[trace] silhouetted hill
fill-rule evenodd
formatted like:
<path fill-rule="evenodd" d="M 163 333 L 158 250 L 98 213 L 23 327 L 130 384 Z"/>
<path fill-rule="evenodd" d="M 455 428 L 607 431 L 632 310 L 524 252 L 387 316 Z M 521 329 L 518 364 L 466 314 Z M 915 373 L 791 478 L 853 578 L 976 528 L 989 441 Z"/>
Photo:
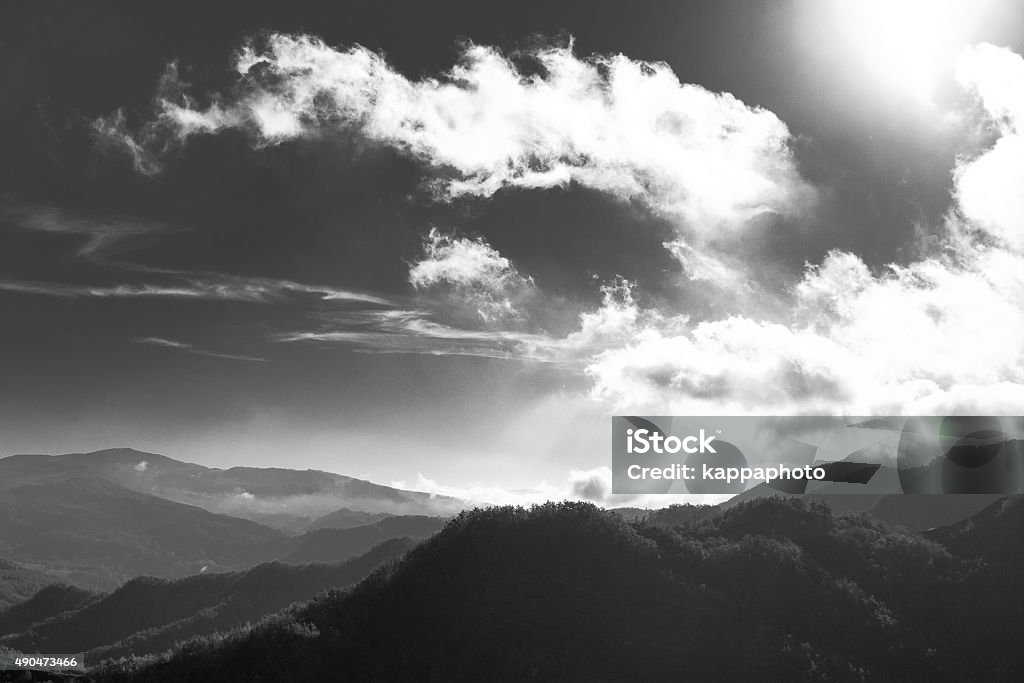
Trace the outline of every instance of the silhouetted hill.
<path fill-rule="evenodd" d="M 271 559 L 286 550 L 288 539 L 279 531 L 251 522 L 129 490 L 98 477 L 77 477 L 5 489 L 0 497 L 0 555 L 19 562 L 43 565 L 49 570 L 64 569 L 71 583 L 105 589 L 113 588 L 126 578 L 141 574 L 176 578 L 198 572 L 203 568 L 239 568 Z"/>
<path fill-rule="evenodd" d="M 103 658 L 162 651 L 190 637 L 227 630 L 281 609 L 297 601 L 308 600 L 328 588 L 347 586 L 356 582 L 384 563 L 402 555 L 415 544 L 411 539 L 392 539 L 345 563 L 293 566 L 276 563 L 263 564 L 243 572 L 204 574 L 173 581 L 144 577 L 134 579 L 110 594 L 93 599 L 74 610 L 36 620 L 31 628 L 2 640 L 3 645 L 25 652 L 49 652 L 63 649 L 76 652 L 87 652 L 87 660 L 96 662 Z"/>
<path fill-rule="evenodd" d="M 732 680 L 841 681 L 890 680 L 1016 680 L 1024 660 L 1018 645 L 1024 623 L 1016 612 L 1019 593 L 1006 593 L 989 582 L 1023 568 L 994 555 L 980 568 L 975 560 L 957 557 L 937 543 L 860 514 L 836 516 L 823 503 L 773 498 L 753 501 L 676 526 L 624 521 L 620 516 L 580 503 L 549 504 L 531 509 L 495 508 L 462 513 L 395 565 L 374 573 L 351 591 L 336 591 L 250 628 L 185 644 L 170 657 L 129 661 L 92 672 L 100 681 L 369 680 L 467 681 Z M 993 541 L 1016 528 L 993 528 Z"/>
<path fill-rule="evenodd" d="M 133 674 L 137 680 L 283 680 L 319 680 L 329 671 L 333 680 L 520 680 L 535 676 L 545 680 L 609 670 L 612 659 L 619 668 L 624 662 L 623 644 L 638 655 L 633 670 L 640 681 L 653 663 L 676 666 L 677 642 L 708 643 L 699 624 L 715 617 L 691 610 L 692 619 L 654 622 L 664 629 L 662 640 L 646 643 L 625 624 L 650 619 L 654 612 L 692 609 L 694 588 L 671 582 L 649 564 L 656 550 L 617 517 L 586 505 L 546 506 L 532 512 L 507 508 L 480 510 L 457 517 L 440 533 L 416 548 L 395 568 L 373 574 L 350 593 L 333 592 L 286 617 L 268 621 L 222 642 L 220 649 L 188 644 L 171 663 Z M 234 657 L 255 656 L 250 665 L 230 673 L 225 668 Z M 266 649 L 265 636 L 293 654 L 285 659 L 281 648 Z"/>
<path fill-rule="evenodd" d="M 161 455 L 122 448 L 54 456 L 38 455 L 17 455 L 0 459 L 0 490 L 32 484 L 51 483 L 77 477 L 98 477 L 128 489 L 195 506 L 211 511 L 248 519 L 293 532 L 303 528 L 313 519 L 345 507 L 362 512 L 400 514 L 450 514 L 463 507 L 462 502 L 447 497 L 397 489 L 350 477 L 316 470 L 239 467 L 220 469 L 175 460 Z"/>
<path fill-rule="evenodd" d="M 41 589 L 29 598 L 0 612 L 0 640 L 27 625 L 36 623 L 70 610 L 77 609 L 90 599 L 95 598 L 98 594 L 78 587 L 61 584 L 52 584 Z"/>
<path fill-rule="evenodd" d="M 973 557 L 1010 563 L 1024 563 L 1024 496 L 1018 495 L 1002 499 L 988 506 L 967 520 L 927 532 L 926 536 L 941 543 L 952 552 L 963 557 Z"/>
<path fill-rule="evenodd" d="M 903 526 L 913 531 L 920 531 L 949 525 L 968 518 L 1000 500 L 1002 496 L 995 494 L 900 494 L 884 496 L 872 505 L 869 511 L 872 515 L 894 526 Z"/>
<path fill-rule="evenodd" d="M 360 554 L 377 544 L 389 538 L 406 537 L 416 539 L 425 538 L 440 530 L 446 522 L 443 518 L 420 516 L 392 516 L 371 524 L 342 529 L 326 528 L 310 532 L 296 539 L 296 547 L 282 560 L 291 563 L 326 562 L 339 562 Z"/>
<path fill-rule="evenodd" d="M 814 486 L 813 491 L 799 496 L 808 501 L 816 500 L 826 502 L 835 513 L 850 512 L 869 512 L 877 518 L 893 526 L 902 526 L 912 531 L 921 531 L 950 524 L 967 518 L 1001 498 L 1000 494 L 911 494 L 899 493 L 898 478 L 894 469 L 884 467 L 875 475 L 877 491 L 869 492 L 867 487 L 861 485 L 827 482 Z M 793 497 L 766 484 L 760 484 L 734 497 L 720 506 L 726 509 L 747 501 L 767 497 Z M 857 493 L 861 488 L 866 490 L 862 493 Z"/>

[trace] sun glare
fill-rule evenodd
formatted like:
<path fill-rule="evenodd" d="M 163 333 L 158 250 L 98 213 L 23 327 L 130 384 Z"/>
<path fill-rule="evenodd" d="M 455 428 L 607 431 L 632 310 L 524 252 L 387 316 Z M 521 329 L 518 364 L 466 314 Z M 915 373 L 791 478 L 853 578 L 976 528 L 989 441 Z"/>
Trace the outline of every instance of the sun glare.
<path fill-rule="evenodd" d="M 892 88 L 900 90 L 923 102 L 929 102 L 939 82 L 950 73 L 951 63 L 956 53 L 970 41 L 972 33 L 987 13 L 992 0 L 834 0 L 837 8 L 837 18 L 866 68 Z"/>

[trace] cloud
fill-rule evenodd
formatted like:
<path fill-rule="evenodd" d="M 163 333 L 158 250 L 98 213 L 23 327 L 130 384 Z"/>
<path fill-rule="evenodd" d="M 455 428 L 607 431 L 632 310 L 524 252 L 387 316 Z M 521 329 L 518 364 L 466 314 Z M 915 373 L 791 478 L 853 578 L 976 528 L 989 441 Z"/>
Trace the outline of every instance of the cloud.
<path fill-rule="evenodd" d="M 141 173 L 157 173 L 164 157 L 192 137 L 236 128 L 248 132 L 258 146 L 341 131 L 404 151 L 434 170 L 434 185 L 443 199 L 464 196 L 488 197 L 503 188 L 542 189 L 576 184 L 646 205 L 702 235 L 745 226 L 756 216 L 797 211 L 811 193 L 795 168 L 788 145 L 790 132 L 772 112 L 746 105 L 731 95 L 714 93 L 696 85 L 681 84 L 667 64 L 635 61 L 621 55 L 580 58 L 569 48 L 543 48 L 515 57 L 533 64 L 529 72 L 492 47 L 468 46 L 454 68 L 438 77 L 411 81 L 393 69 L 381 56 L 360 46 L 337 50 L 312 37 L 276 34 L 244 46 L 234 57 L 239 80 L 232 92 L 211 94 L 201 107 L 177 77 L 173 63 L 159 85 L 153 119 L 131 132 L 121 111 L 94 124 L 99 139 L 128 151 Z"/>
<path fill-rule="evenodd" d="M 244 355 L 233 354 L 217 352 L 197 347 L 191 344 L 157 337 L 144 337 L 131 340 L 135 343 L 161 347 L 183 351 L 191 354 L 222 359 L 255 362 L 269 362 L 266 358 Z"/>
<path fill-rule="evenodd" d="M 891 265 L 874 274 L 857 255 L 834 250 L 819 265 L 810 266 L 792 288 L 789 309 L 778 319 L 761 318 L 757 313 L 701 320 L 638 305 L 631 284 L 622 280 L 605 286 L 602 306 L 579 315 L 577 330 L 563 337 L 505 329 L 473 330 L 436 323 L 428 310 L 355 311 L 332 316 L 324 330 L 283 334 L 276 340 L 348 344 L 373 352 L 452 354 L 548 362 L 586 373 L 593 382 L 592 395 L 618 411 L 665 412 L 691 414 L 879 413 L 1012 410 L 1024 399 L 1024 256 L 1004 249 L 976 244 L 963 250 L 901 266 Z"/>
<path fill-rule="evenodd" d="M 605 283 L 603 305 L 579 315 L 577 330 L 558 337 L 532 325 L 515 293 L 541 297 L 532 282 L 484 240 L 430 233 L 409 275 L 423 305 L 351 312 L 323 321 L 322 328 L 276 335 L 277 341 L 355 344 L 360 350 L 469 355 L 540 360 L 579 368 L 593 380 L 593 396 L 621 410 L 655 409 L 659 412 L 847 413 L 1017 411 L 1024 398 L 1024 74 L 1024 59 L 1008 50 L 984 45 L 963 52 L 955 78 L 975 96 L 992 144 L 958 160 L 944 240 L 915 261 L 872 269 L 854 252 L 832 251 L 764 305 L 764 293 L 749 282 L 751 264 L 738 257 L 736 232 L 759 224 L 758 217 L 800 213 L 814 194 L 794 169 L 788 129 L 774 114 L 678 80 L 666 65 L 633 61 L 623 56 L 579 58 L 568 48 L 542 49 L 510 58 L 489 47 L 470 46 L 449 73 L 411 81 L 364 47 L 336 50 L 311 37 L 276 35 L 246 46 L 237 54 L 238 87 L 198 102 L 170 71 L 160 87 L 154 119 L 131 132 L 117 116 L 97 123 L 106 139 L 121 139 L 143 172 L 154 172 L 167 154 L 193 136 L 243 129 L 258 146 L 341 132 L 402 150 L 429 167 L 438 198 L 488 197 L 504 188 L 541 189 L 576 184 L 644 205 L 671 220 L 678 234 L 666 243 L 693 284 L 737 293 L 731 317 L 674 313 L 664 302 L 640 306 L 632 282 Z M 579 492 L 600 493 L 599 477 L 591 473 L 578 479 Z M 477 326 L 452 314 L 451 307 L 460 303 L 475 311 Z"/>
<path fill-rule="evenodd" d="M 428 493 L 435 496 L 446 496 L 473 503 L 500 505 L 526 505 L 559 499 L 563 496 L 560 489 L 543 481 L 533 487 L 522 489 L 509 489 L 499 486 L 474 483 L 459 486 L 445 485 L 427 477 L 418 472 L 414 482 L 400 480 L 389 482 L 391 487 L 406 490 Z"/>
<path fill-rule="evenodd" d="M 957 188 L 947 221 L 947 239 L 927 257 L 902 265 L 893 264 L 873 271 L 855 254 L 834 250 L 818 265 L 810 265 L 789 290 L 787 307 L 776 313 L 748 297 L 737 314 L 723 318 L 696 319 L 638 305 L 629 282 L 606 287 L 603 306 L 580 316 L 579 330 L 560 340 L 551 340 L 544 349 L 556 355 L 584 354 L 594 396 L 620 411 L 647 411 L 683 414 L 730 413 L 888 413 L 1017 412 L 1024 396 L 1024 215 L 1018 174 L 1024 166 L 1024 149 L 1016 150 L 1024 107 L 1024 59 L 1005 50 L 984 46 L 967 52 L 957 76 L 976 91 L 998 135 L 992 146 L 960 161 L 954 173 Z M 729 269 L 705 262 L 700 265 L 710 278 L 734 279 Z M 686 258 L 693 258 L 693 249 L 684 247 Z"/>
<path fill-rule="evenodd" d="M 399 308 L 350 310 L 321 315 L 321 328 L 273 334 L 270 339 L 276 342 L 291 343 L 296 342 L 352 345 L 365 352 L 474 356 L 555 364 L 580 371 L 595 354 L 611 347 L 621 346 L 631 341 L 636 330 L 646 325 L 654 325 L 669 329 L 681 329 L 689 321 L 685 316 L 667 317 L 656 310 L 643 310 L 634 302 L 631 283 L 620 279 L 601 287 L 603 303 L 598 309 L 581 312 L 576 329 L 564 337 L 542 331 L 527 331 L 520 326 L 496 325 L 468 327 L 438 320 L 450 313 L 450 307 L 442 301 L 428 308 L 412 309 Z M 505 318 L 494 323 L 515 322 Z"/>
<path fill-rule="evenodd" d="M 636 329 L 629 343 L 600 352 L 586 370 L 594 380 L 594 394 L 623 408 L 645 406 L 681 414 L 728 413 L 909 413 L 960 410 L 1012 410 L 1024 397 L 1024 259 L 1018 254 L 982 246 L 953 258 L 926 260 L 872 274 L 858 256 L 833 251 L 819 267 L 809 267 L 793 291 L 794 303 L 785 320 L 775 321 L 743 316 L 689 323 L 653 322 Z"/>
<path fill-rule="evenodd" d="M 177 231 L 162 222 L 124 216 L 89 217 L 52 206 L 42 205 L 20 204 L 5 201 L 0 203 L 0 217 L 10 221 L 21 229 L 46 233 L 74 235 L 84 239 L 76 254 L 77 258 L 101 264 L 111 264 L 110 257 L 130 249 L 135 249 L 156 237 Z"/>
<path fill-rule="evenodd" d="M 148 465 L 147 461 L 142 460 L 133 467 L 136 472 L 143 473 L 147 471 Z"/>
<path fill-rule="evenodd" d="M 456 355 L 554 362 L 564 360 L 551 353 L 550 347 L 558 341 L 548 335 L 504 329 L 470 329 L 448 325 L 431 319 L 433 312 L 426 310 L 359 310 L 326 315 L 321 329 L 281 333 L 270 336 L 272 341 L 286 343 L 345 344 L 366 352 L 383 353 L 406 353 L 436 355 Z"/>
<path fill-rule="evenodd" d="M 469 45 L 451 70 L 433 77 L 410 80 L 390 66 L 383 57 L 362 47 L 333 48 L 312 36 L 274 34 L 248 42 L 234 56 L 237 83 L 222 92 L 204 93 L 182 82 L 173 63 L 160 81 L 150 119 L 132 130 L 121 111 L 94 123 L 99 140 L 126 149 L 142 173 L 157 173 L 167 157 L 195 136 L 242 130 L 257 147 L 340 134 L 396 149 L 422 162 L 435 198 L 488 197 L 505 188 L 532 190 L 580 185 L 644 207 L 668 219 L 676 234 L 664 246 L 681 262 L 689 279 L 743 301 L 754 295 L 749 264 L 723 253 L 742 231 L 779 216 L 802 214 L 816 194 L 796 170 L 787 127 L 771 112 L 745 104 L 731 95 L 680 82 L 667 64 L 636 61 L 621 55 L 579 57 L 570 46 L 541 48 L 508 56 L 491 47 Z M 449 353 L 452 347 L 423 341 L 440 335 L 422 328 L 437 325 L 472 331 L 481 324 L 490 331 L 512 330 L 453 352 L 549 360 L 534 313 L 559 327 L 579 310 L 555 310 L 553 299 L 540 297 L 534 283 L 482 238 L 459 237 L 432 230 L 424 240 L 424 254 L 410 268 L 409 279 L 429 321 L 415 330 L 406 325 L 408 344 L 398 344 L 392 319 L 379 317 L 386 331 L 311 330 L 278 337 L 283 340 L 354 341 L 367 350 Z M 515 337 L 521 352 L 509 353 L 508 336 Z"/>
<path fill-rule="evenodd" d="M 1024 120 L 1024 92 L 1020 89 L 1024 79 L 1024 59 L 1009 49 L 984 43 L 964 49 L 957 59 L 955 67 L 955 77 L 959 84 L 975 93 L 989 116 L 1003 134 L 1019 134 L 1021 125 Z"/>
<path fill-rule="evenodd" d="M 424 256 L 410 266 L 409 281 L 416 290 L 443 290 L 446 296 L 460 301 L 485 323 L 493 323 L 522 317 L 525 313 L 519 308 L 522 303 L 535 295 L 535 288 L 532 278 L 522 276 L 509 261 L 480 238 L 459 238 L 443 235 L 433 227 L 424 240 Z"/>
<path fill-rule="evenodd" d="M 97 298 L 179 298 L 203 300 L 223 300 L 254 303 L 267 303 L 278 300 L 289 294 L 311 294 L 324 301 L 348 301 L 381 305 L 391 305 L 388 300 L 373 295 L 327 287 L 308 285 L 285 280 L 250 278 L 206 273 L 205 277 L 187 277 L 170 284 L 130 283 L 106 286 L 69 284 L 48 282 L 0 280 L 0 291 L 68 298 L 92 297 Z"/>
<path fill-rule="evenodd" d="M 0 280 L 0 291 L 71 298 L 89 297 L 110 298 L 165 297 L 264 303 L 281 300 L 289 295 L 312 295 L 323 301 L 348 302 L 382 306 L 392 305 L 387 299 L 368 293 L 278 279 L 152 267 L 123 260 L 112 260 L 113 256 L 141 248 L 158 238 L 182 231 L 162 223 L 124 215 L 89 216 L 51 206 L 23 204 L 0 202 L 0 218 L 6 219 L 19 229 L 47 233 L 79 236 L 83 241 L 75 256 L 105 269 L 125 272 L 134 280 L 144 274 L 167 282 L 130 282 L 112 285 L 71 284 L 28 280 Z"/>
<path fill-rule="evenodd" d="M 258 303 L 268 301 L 272 293 L 267 287 L 226 286 L 222 283 L 193 280 L 179 285 L 123 284 L 108 286 L 78 285 L 70 285 L 58 283 L 30 281 L 0 281 L 0 290 L 21 293 L 70 298 L 90 297 L 99 298 L 186 298 L 208 300 L 227 300 Z"/>
<path fill-rule="evenodd" d="M 571 470 L 569 474 L 569 489 L 575 497 L 594 502 L 604 503 L 611 494 L 612 473 L 610 467 L 600 467 L 590 470 Z M 627 501 L 635 496 L 621 496 Z"/>
<path fill-rule="evenodd" d="M 856 254 L 833 250 L 819 264 L 808 264 L 801 277 L 787 289 L 783 308 L 761 306 L 754 296 L 743 298 L 736 314 L 720 318 L 672 314 L 657 306 L 640 306 L 634 295 L 635 286 L 623 280 L 605 285 L 603 305 L 580 315 L 576 331 L 560 338 L 538 332 L 529 337 L 495 329 L 475 336 L 476 349 L 489 348 L 499 339 L 507 357 L 542 359 L 581 368 L 593 381 L 592 395 L 616 410 L 682 414 L 887 413 L 1017 412 L 1024 397 L 1024 205 L 1020 205 L 1024 148 L 1018 150 L 1024 103 L 1024 59 L 1005 50 L 984 46 L 965 52 L 957 77 L 977 94 L 985 120 L 996 136 L 991 145 L 960 161 L 954 172 L 956 190 L 946 223 L 946 240 L 920 260 L 872 269 Z M 702 259 L 691 276 L 741 284 L 729 264 Z M 582 477 L 579 490 L 598 492 L 595 476 Z M 675 245 L 686 259 L 705 258 L 690 247 Z M 395 332 L 408 332 L 417 326 L 399 325 Z M 448 329 L 437 337 L 461 334 Z"/>
<path fill-rule="evenodd" d="M 609 508 L 630 506 L 658 508 L 673 504 L 713 504 L 726 500 L 729 496 L 690 495 L 686 494 L 629 495 L 611 494 L 611 470 L 605 466 L 591 470 L 571 470 L 565 482 L 559 486 L 543 481 L 532 487 L 516 489 L 478 483 L 470 483 L 463 485 L 445 485 L 418 473 L 415 482 L 393 481 L 389 485 L 394 488 L 423 492 L 438 496 L 446 496 L 468 502 L 495 505 L 528 505 L 561 500 L 585 500 Z"/>
<path fill-rule="evenodd" d="M 972 159 L 960 162 L 955 174 L 955 195 L 962 213 L 976 226 L 1018 251 L 1024 250 L 1024 59 L 1007 49 L 983 44 L 964 51 L 957 62 L 956 77 L 960 84 L 974 93 L 987 116 L 988 122 L 999 134 L 994 146 Z"/>
<path fill-rule="evenodd" d="M 794 306 L 782 323 L 742 315 L 700 322 L 671 331 L 665 323 L 641 326 L 628 344 L 600 352 L 589 367 L 595 394 L 623 407 L 654 407 L 680 414 L 725 413 L 929 413 L 939 411 L 1013 411 L 1024 397 L 1024 259 L 1019 254 L 978 246 L 974 251 L 951 258 L 926 260 L 872 274 L 856 255 L 832 252 L 819 266 L 809 267 L 794 292 Z"/>
<path fill-rule="evenodd" d="M 232 298 L 257 302 L 267 302 L 279 299 L 288 294 L 311 295 L 323 301 L 350 302 L 380 306 L 389 306 L 393 303 L 388 299 L 372 294 L 326 286 L 314 285 L 281 279 L 239 276 L 215 273 L 207 273 L 191 274 L 186 271 L 179 271 L 190 285 L 199 290 L 205 290 L 223 295 L 223 298 Z"/>
<path fill-rule="evenodd" d="M 27 281 L 0 281 L 0 290 L 19 293 L 71 298 L 87 297 L 108 298 L 160 297 L 219 299 L 226 298 L 240 300 L 250 300 L 239 293 L 231 293 L 215 288 L 201 287 L 163 286 L 144 284 L 128 284 L 109 286 L 69 285 L 49 282 Z"/>

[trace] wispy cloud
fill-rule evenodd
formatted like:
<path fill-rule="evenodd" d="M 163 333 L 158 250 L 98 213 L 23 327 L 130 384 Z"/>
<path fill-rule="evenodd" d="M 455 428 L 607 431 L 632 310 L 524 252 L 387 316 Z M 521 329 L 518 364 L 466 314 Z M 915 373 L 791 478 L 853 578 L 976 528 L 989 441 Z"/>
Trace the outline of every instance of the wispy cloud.
<path fill-rule="evenodd" d="M 544 362 L 564 362 L 551 352 L 551 346 L 558 341 L 544 334 L 504 330 L 487 330 L 459 328 L 432 320 L 430 310 L 364 310 L 331 315 L 322 320 L 320 329 L 290 332 L 273 335 L 271 341 L 348 345 L 365 352 L 472 356 Z"/>
<path fill-rule="evenodd" d="M 323 301 L 350 302 L 380 306 L 392 306 L 390 299 L 372 294 L 334 287 L 315 285 L 288 280 L 207 273 L 188 280 L 196 286 L 206 286 L 230 292 L 244 293 L 253 301 L 267 302 L 286 294 L 311 295 Z"/>
<path fill-rule="evenodd" d="M 0 290 L 13 292 L 69 298 L 121 298 L 162 297 L 264 303 L 281 300 L 287 296 L 308 295 L 324 301 L 344 301 L 383 306 L 390 305 L 386 299 L 372 294 L 281 279 L 239 276 L 228 274 L 152 267 L 122 260 L 113 261 L 111 257 L 140 247 L 154 239 L 179 231 L 160 223 L 149 223 L 124 217 L 85 217 L 52 207 L 8 204 L 0 206 L 0 215 L 22 229 L 55 234 L 77 235 L 83 238 L 83 243 L 76 253 L 78 257 L 109 270 L 125 272 L 134 281 L 142 275 L 165 282 L 127 282 L 110 285 L 76 284 L 30 280 L 0 280 Z"/>
<path fill-rule="evenodd" d="M 349 302 L 380 306 L 391 305 L 387 299 L 373 294 L 340 288 L 295 282 L 291 280 L 237 275 L 150 266 L 123 259 L 113 260 L 113 256 L 140 249 L 172 234 L 184 232 L 165 223 L 124 216 L 89 216 L 52 206 L 11 203 L 0 203 L 0 216 L 20 229 L 45 233 L 78 236 L 83 240 L 75 255 L 106 270 L 125 273 L 125 279 L 160 279 L 166 282 L 127 282 L 110 285 L 75 284 L 29 280 L 0 280 L 0 290 L 14 292 L 70 298 L 90 297 L 113 298 L 162 297 L 265 303 L 281 300 L 288 296 L 312 296 L 322 301 Z"/>
<path fill-rule="evenodd" d="M 420 309 L 354 310 L 320 315 L 317 329 L 274 334 L 270 340 L 278 342 L 300 342 L 354 346 L 362 352 L 474 356 L 554 364 L 582 371 L 597 355 L 632 342 L 636 332 L 649 325 L 668 330 L 683 329 L 689 321 L 685 316 L 666 317 L 656 310 L 644 310 L 634 301 L 631 284 L 621 280 L 602 287 L 603 303 L 599 308 L 579 313 L 575 330 L 564 336 L 554 335 L 542 330 L 530 331 L 522 328 L 478 323 L 476 327 L 461 326 L 438 320 L 451 312 L 442 305 L 433 309 Z"/>
<path fill-rule="evenodd" d="M 27 281 L 0 281 L 0 290 L 22 293 L 69 298 L 91 297 L 100 298 L 135 298 L 158 297 L 203 299 L 210 300 L 228 300 L 250 302 L 263 302 L 267 300 L 264 292 L 240 288 L 225 287 L 217 283 L 207 283 L 195 281 L 177 286 L 167 286 L 148 284 L 124 284 L 109 286 L 71 285 L 49 282 Z"/>
<path fill-rule="evenodd" d="M 68 284 L 49 282 L 0 280 L 0 290 L 20 293 L 69 298 L 179 298 L 203 300 L 222 300 L 255 303 L 267 303 L 280 300 L 289 294 L 314 295 L 320 300 L 347 301 L 389 306 L 388 300 L 376 296 L 326 287 L 321 287 L 280 280 L 227 276 L 211 274 L 205 279 L 191 277 L 169 284 L 130 283 L 106 286 Z"/>
<path fill-rule="evenodd" d="M 157 238 L 180 231 L 163 222 L 136 217 L 113 215 L 99 217 L 84 215 L 49 205 L 21 204 L 7 200 L 0 203 L 0 217 L 21 229 L 38 232 L 76 236 L 81 239 L 81 244 L 76 253 L 77 258 L 104 265 L 123 265 L 111 260 L 113 256 L 152 244 Z"/>
<path fill-rule="evenodd" d="M 261 357 L 218 352 L 198 347 L 193 344 L 156 337 L 142 337 L 131 340 L 135 343 L 155 346 L 182 351 L 192 354 L 201 356 L 231 360 L 257 362 L 268 362 L 268 359 Z"/>

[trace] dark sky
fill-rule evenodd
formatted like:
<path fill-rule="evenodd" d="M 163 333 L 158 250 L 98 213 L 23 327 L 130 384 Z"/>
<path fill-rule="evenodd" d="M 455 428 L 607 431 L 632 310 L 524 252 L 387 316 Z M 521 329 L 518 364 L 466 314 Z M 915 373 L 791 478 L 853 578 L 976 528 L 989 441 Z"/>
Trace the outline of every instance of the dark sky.
<path fill-rule="evenodd" d="M 912 263 L 932 237 L 939 240 L 950 205 L 956 159 L 988 139 L 988 133 L 949 114 L 966 105 L 949 76 L 937 80 L 927 105 L 875 77 L 860 59 L 867 29 L 843 27 L 827 3 L 798 0 L 771 2 L 309 2 L 6 2 L 0 16 L 0 282 L 0 453 L 77 451 L 127 445 L 213 465 L 249 464 L 312 467 L 414 486 L 418 475 L 455 487 L 561 487 L 567 472 L 606 465 L 607 416 L 617 407 L 586 398 L 597 380 L 584 359 L 521 350 L 533 340 L 566 340 L 602 304 L 601 286 L 626 278 L 641 309 L 697 319 L 735 314 L 771 316 L 799 279 L 805 264 L 820 264 L 831 249 L 850 251 L 876 274 L 886 263 Z M 197 111 L 279 87 L 268 75 L 240 81 L 232 57 L 247 40 L 268 41 L 275 35 L 315 36 L 340 52 L 357 44 L 383 56 L 394 73 L 412 84 L 446 76 L 471 44 L 496 48 L 529 79 L 538 49 L 569 44 L 578 59 L 604 54 L 666 65 L 678 79 L 774 113 L 788 129 L 788 171 L 813 198 L 751 220 L 757 229 L 705 235 L 654 200 L 626 199 L 597 181 L 579 180 L 535 188 L 507 183 L 495 192 L 440 198 L 429 183 L 452 180 L 451 164 L 332 116 L 285 140 L 260 138 L 251 121 L 180 141 L 157 129 L 146 150 L 160 157 L 160 172 L 140 173 L 124 150 L 96 133 L 95 123 L 123 111 L 125 130 L 142 140 L 161 78 L 175 62 L 182 85 L 175 85 Z M 757 265 L 750 277 L 763 303 L 746 305 L 685 284 L 684 263 L 663 245 L 681 236 L 734 264 Z M 440 231 L 439 255 L 454 244 L 507 260 L 490 273 L 502 284 L 444 278 L 414 288 L 411 268 L 426 261 L 430 228 Z M 1009 3 L 962 31 L 955 48 L 983 40 L 1021 52 L 1022 19 Z M 495 301 L 516 306 L 500 326 L 486 316 Z M 399 327 L 381 311 L 411 311 Z M 423 336 L 423 320 L 448 326 Z M 300 332 L 337 335 L 295 341 Z M 472 331 L 453 341 L 450 330 Z"/>

